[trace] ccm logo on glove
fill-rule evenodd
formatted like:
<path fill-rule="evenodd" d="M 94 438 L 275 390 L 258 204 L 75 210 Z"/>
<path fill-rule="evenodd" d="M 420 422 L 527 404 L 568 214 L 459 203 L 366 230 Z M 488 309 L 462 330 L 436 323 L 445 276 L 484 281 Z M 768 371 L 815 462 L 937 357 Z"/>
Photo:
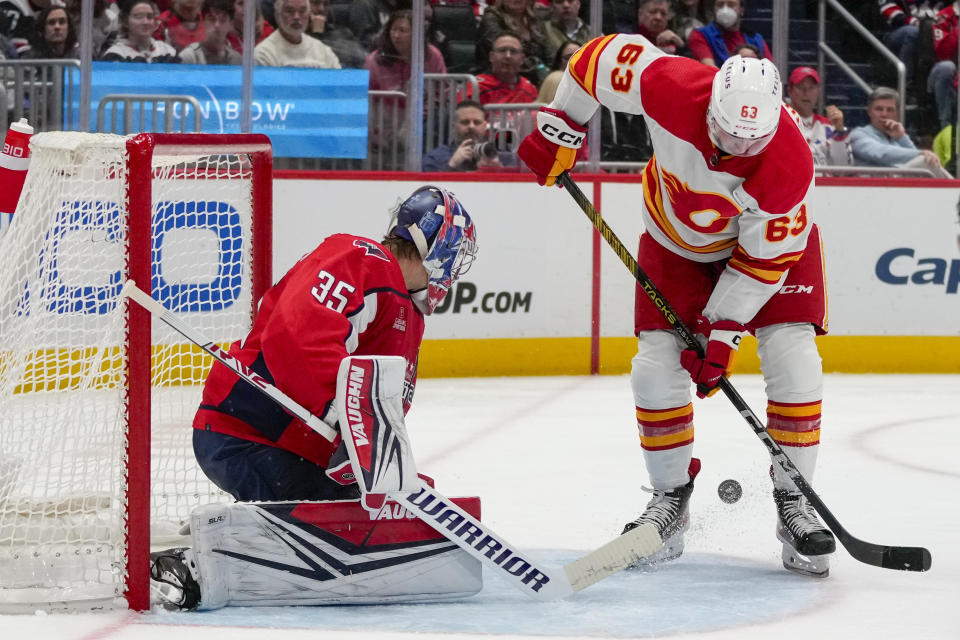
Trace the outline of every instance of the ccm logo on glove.
<path fill-rule="evenodd" d="M 518 150 L 518 155 L 535 174 L 540 185 L 552 186 L 560 173 L 571 170 L 575 164 L 577 151 L 582 145 L 585 139 L 586 128 L 567 117 L 564 112 L 543 106 L 537 114 L 537 129 L 529 134 L 522 142 Z"/>
<path fill-rule="evenodd" d="M 584 130 L 567 118 L 565 113 L 547 108 L 543 108 L 538 113 L 537 120 L 540 131 L 544 137 L 558 145 L 570 148 L 577 149 L 581 147 L 585 139 Z"/>

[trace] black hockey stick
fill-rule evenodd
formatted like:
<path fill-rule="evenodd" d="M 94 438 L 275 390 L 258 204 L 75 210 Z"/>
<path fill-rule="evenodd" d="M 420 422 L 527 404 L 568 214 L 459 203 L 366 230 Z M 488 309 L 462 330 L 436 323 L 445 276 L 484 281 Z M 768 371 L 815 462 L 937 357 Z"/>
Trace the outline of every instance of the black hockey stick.
<path fill-rule="evenodd" d="M 773 439 L 757 417 L 727 378 L 721 377 L 720 388 L 767 448 L 773 460 L 790 478 L 852 557 L 864 563 L 884 568 L 911 571 L 927 571 L 931 565 L 931 554 L 927 548 L 881 545 L 863 541 L 850 534 L 837 520 L 782 449 Z M 634 258 L 566 171 L 558 175 L 558 181 L 570 194 L 613 250 L 632 273 L 651 301 L 662 313 L 672 328 L 688 347 L 695 350 L 701 358 L 704 354 L 703 348 Z"/>

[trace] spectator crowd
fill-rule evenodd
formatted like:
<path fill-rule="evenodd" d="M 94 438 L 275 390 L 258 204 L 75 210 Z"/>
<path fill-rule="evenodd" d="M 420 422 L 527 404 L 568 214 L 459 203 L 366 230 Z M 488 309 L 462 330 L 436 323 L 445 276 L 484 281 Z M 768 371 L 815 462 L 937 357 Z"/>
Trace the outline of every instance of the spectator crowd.
<path fill-rule="evenodd" d="M 452 143 L 432 157 L 438 164 L 457 170 L 516 164 L 498 156 L 474 157 L 481 131 L 490 129 L 484 107 L 489 104 L 550 102 L 571 55 L 594 34 L 587 22 L 587 3 L 577 0 L 423 0 L 424 72 L 443 75 L 453 67 L 475 74 L 479 91 L 457 94 L 466 106 L 451 118 Z M 878 86 L 868 98 L 867 125 L 846 130 L 843 111 L 832 105 L 817 113 L 823 88 L 817 70 L 802 66 L 783 71 L 785 99 L 811 147 L 816 164 L 826 166 L 861 165 L 867 166 L 924 167 L 939 174 L 955 163 L 957 103 L 958 3 L 926 0 L 877 0 L 875 11 L 883 43 L 906 65 L 910 104 L 923 100 L 936 114 L 936 130 L 927 132 L 922 144 L 939 150 L 919 149 L 898 114 L 899 97 L 894 90 Z M 261 66 L 370 70 L 370 90 L 406 91 L 410 82 L 413 21 L 411 0 L 256 0 L 254 61 Z M 94 0 L 92 46 L 94 59 L 117 62 L 234 65 L 242 63 L 243 0 Z M 744 27 L 749 0 L 604 0 L 603 31 L 641 34 L 667 53 L 689 57 L 718 68 L 731 55 L 772 59 L 771 46 L 761 34 Z M 55 59 L 78 58 L 80 0 L 0 0 L 0 58 Z M 601 158 L 621 162 L 645 161 L 651 153 L 643 118 L 617 113 L 604 120 L 601 132 Z M 440 5 L 462 7 L 477 33 L 471 59 L 464 64 L 461 46 L 440 29 L 433 18 Z M 919 52 L 928 41 L 932 59 Z"/>

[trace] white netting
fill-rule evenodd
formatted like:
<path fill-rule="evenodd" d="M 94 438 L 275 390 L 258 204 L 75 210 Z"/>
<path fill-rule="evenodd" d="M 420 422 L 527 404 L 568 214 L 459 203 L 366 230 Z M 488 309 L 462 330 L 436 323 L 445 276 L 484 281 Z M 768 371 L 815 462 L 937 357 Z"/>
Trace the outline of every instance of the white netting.
<path fill-rule="evenodd" d="M 0 610 L 13 603 L 83 600 L 109 603 L 123 593 L 126 564 L 124 549 L 127 415 L 124 347 L 127 334 L 125 304 L 118 302 L 119 288 L 128 276 L 126 191 L 128 172 L 125 137 L 57 132 L 32 137 L 30 170 L 11 228 L 0 240 Z M 250 326 L 252 261 L 251 163 L 244 154 L 179 157 L 174 153 L 154 157 L 152 189 L 153 211 L 152 295 L 207 337 L 224 344 L 244 336 Z M 159 543 L 177 533 L 193 506 L 223 497 L 195 466 L 191 445 L 191 421 L 199 403 L 200 385 L 211 362 L 204 353 L 158 321 L 152 324 L 152 480 L 151 535 Z"/>

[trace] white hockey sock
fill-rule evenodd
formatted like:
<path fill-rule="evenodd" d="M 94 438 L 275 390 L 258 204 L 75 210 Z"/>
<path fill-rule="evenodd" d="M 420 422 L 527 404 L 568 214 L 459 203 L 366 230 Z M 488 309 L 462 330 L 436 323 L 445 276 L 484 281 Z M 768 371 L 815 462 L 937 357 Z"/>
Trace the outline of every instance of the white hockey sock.
<path fill-rule="evenodd" d="M 668 491 L 689 482 L 688 470 L 693 448 L 693 410 L 691 402 L 691 383 L 689 374 L 679 363 L 680 342 L 671 331 L 642 331 L 638 337 L 638 351 L 632 361 L 631 382 L 637 414 L 637 424 L 643 449 L 643 455 L 652 488 Z"/>
<path fill-rule="evenodd" d="M 767 416 L 767 430 L 808 482 L 812 484 L 819 449 L 822 393 L 822 371 L 821 360 L 814 341 L 815 331 L 811 324 L 775 324 L 757 330 L 758 348 L 768 397 Z M 785 471 L 773 464 L 774 487 L 793 491 L 797 489 Z"/>

